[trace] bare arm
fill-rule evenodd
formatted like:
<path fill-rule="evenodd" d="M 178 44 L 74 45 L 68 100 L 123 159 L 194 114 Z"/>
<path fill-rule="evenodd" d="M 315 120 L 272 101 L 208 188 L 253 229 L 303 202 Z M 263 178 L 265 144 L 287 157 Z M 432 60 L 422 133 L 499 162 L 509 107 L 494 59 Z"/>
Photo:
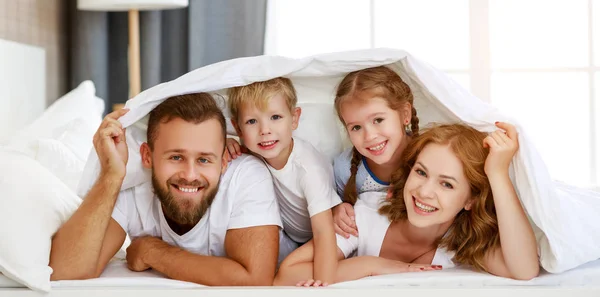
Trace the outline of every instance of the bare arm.
<path fill-rule="evenodd" d="M 484 146 L 490 147 L 490 152 L 486 161 L 485 168 L 491 187 L 497 215 L 501 247 L 488 252 L 484 260 L 487 271 L 495 275 L 523 280 L 529 280 L 539 275 L 539 266 L 537 254 L 537 247 L 533 230 L 520 203 L 508 173 L 509 165 L 518 148 L 518 141 L 516 129 L 511 125 L 504 123 L 497 123 L 498 127 L 506 131 L 506 133 L 498 130 L 489 135 L 484 141 Z"/>
<path fill-rule="evenodd" d="M 62 226 L 52 239 L 52 244 L 49 264 L 53 269 L 51 280 L 74 279 L 85 279 L 97 277 L 101 274 L 109 260 L 114 256 L 125 240 L 125 231 L 111 217 L 120 183 L 109 179 L 100 179 L 92 189 L 81 205 L 68 221 Z"/>
<path fill-rule="evenodd" d="M 337 257 L 338 249 L 336 243 L 336 239 L 334 231 L 332 213 L 330 209 L 328 209 L 311 217 L 311 221 L 314 245 L 316 249 L 314 253 L 314 278 L 326 283 L 333 283 L 336 273 L 338 261 Z"/>
<path fill-rule="evenodd" d="M 362 256 L 345 259 L 342 251 L 338 247 L 337 254 L 338 265 L 335 272 L 334 283 L 359 279 L 369 276 L 397 273 L 412 271 L 420 271 L 441 269 L 441 266 L 434 267 L 430 265 L 416 264 L 410 264 L 398 261 L 391 260 L 373 256 Z M 282 263 L 276 276 L 274 283 L 275 286 L 292 286 L 298 284 L 298 282 L 315 279 L 313 276 L 313 269 L 314 244 L 312 240 L 290 254 Z"/>
<path fill-rule="evenodd" d="M 159 239 L 152 239 L 152 245 L 145 254 L 144 262 L 150 267 L 174 279 L 186 281 L 212 286 L 268 286 L 272 284 L 277 263 L 279 236 L 278 226 L 260 226 L 254 227 L 228 230 L 225 239 L 225 249 L 228 257 L 206 256 L 195 254 L 167 244 Z"/>
<path fill-rule="evenodd" d="M 506 176 L 490 176 L 490 181 L 492 188 L 497 215 L 501 247 L 487 254 L 485 260 L 485 266 L 490 273 L 500 276 L 523 280 L 528 280 L 536 277 L 539 273 L 539 267 L 535 237 L 531 226 L 522 208 L 507 173 Z"/>

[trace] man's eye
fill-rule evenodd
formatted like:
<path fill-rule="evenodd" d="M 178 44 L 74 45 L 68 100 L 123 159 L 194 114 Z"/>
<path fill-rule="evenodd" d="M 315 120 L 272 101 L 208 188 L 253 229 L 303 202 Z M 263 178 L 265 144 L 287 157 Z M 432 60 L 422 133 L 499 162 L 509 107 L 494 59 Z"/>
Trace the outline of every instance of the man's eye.
<path fill-rule="evenodd" d="M 182 158 L 181 156 L 172 156 L 171 159 L 175 161 L 179 161 L 183 159 Z"/>
<path fill-rule="evenodd" d="M 209 160 L 205 158 L 200 158 L 198 161 L 201 163 L 209 163 Z"/>

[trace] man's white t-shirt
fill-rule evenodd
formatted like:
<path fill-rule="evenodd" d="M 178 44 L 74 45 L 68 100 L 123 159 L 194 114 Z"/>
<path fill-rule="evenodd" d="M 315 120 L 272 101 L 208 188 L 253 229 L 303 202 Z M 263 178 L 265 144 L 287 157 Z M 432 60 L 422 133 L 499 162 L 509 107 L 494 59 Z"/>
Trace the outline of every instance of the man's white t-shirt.
<path fill-rule="evenodd" d="M 282 226 L 271 175 L 260 159 L 249 155 L 242 155 L 231 162 L 221 178 L 219 190 L 206 213 L 195 227 L 181 236 L 174 232 L 166 222 L 159 199 L 155 196 L 151 181 L 120 192 L 113 212 L 112 217 L 132 239 L 136 237 L 145 236 L 159 237 L 167 243 L 197 254 L 212 256 L 226 256 L 224 245 L 226 230 L 268 225 Z"/>
<path fill-rule="evenodd" d="M 300 243 L 306 242 L 312 238 L 311 217 L 342 203 L 335 190 L 333 170 L 332 164 L 311 144 L 301 139 L 294 137 L 292 151 L 285 166 L 280 171 L 266 164 L 274 178 L 274 183 L 281 213 L 284 231 L 293 241 Z"/>
<path fill-rule="evenodd" d="M 357 256 L 379 256 L 386 233 L 391 223 L 387 217 L 378 213 L 379 206 L 386 196 L 386 193 L 370 192 L 366 192 L 360 195 L 354 207 L 356 224 L 358 229 L 359 236 L 357 237 L 351 235 L 349 239 L 336 234 L 337 243 L 338 247 L 343 253 L 346 258 L 353 256 L 354 253 Z M 452 260 L 454 253 L 438 247 L 431 264 L 434 265 L 442 265 L 443 268 L 450 268 L 456 266 Z"/>

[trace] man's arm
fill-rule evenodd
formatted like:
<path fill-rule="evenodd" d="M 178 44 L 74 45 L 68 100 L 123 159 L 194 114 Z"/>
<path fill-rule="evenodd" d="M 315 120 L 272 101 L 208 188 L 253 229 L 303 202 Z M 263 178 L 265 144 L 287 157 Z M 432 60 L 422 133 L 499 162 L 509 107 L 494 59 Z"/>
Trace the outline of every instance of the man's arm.
<path fill-rule="evenodd" d="M 206 256 L 195 254 L 167 244 L 159 239 L 150 239 L 152 246 L 148 248 L 147 252 L 143 253 L 144 261 L 147 265 L 173 279 L 192 282 L 212 286 L 268 286 L 272 285 L 275 274 L 278 256 L 279 234 L 278 226 L 270 225 L 228 230 L 225 239 L 225 249 L 227 257 Z"/>
<path fill-rule="evenodd" d="M 125 231 L 111 217 L 125 174 L 127 159 L 127 147 L 125 137 L 125 133 L 117 119 L 128 111 L 120 110 L 107 115 L 94 136 L 94 145 L 102 168 L 100 176 L 80 206 L 71 217 L 58 231 L 53 237 L 50 255 L 50 265 L 53 270 L 51 280 L 70 279 L 85 279 L 99 276 L 110 259 L 115 255 L 125 238 Z"/>

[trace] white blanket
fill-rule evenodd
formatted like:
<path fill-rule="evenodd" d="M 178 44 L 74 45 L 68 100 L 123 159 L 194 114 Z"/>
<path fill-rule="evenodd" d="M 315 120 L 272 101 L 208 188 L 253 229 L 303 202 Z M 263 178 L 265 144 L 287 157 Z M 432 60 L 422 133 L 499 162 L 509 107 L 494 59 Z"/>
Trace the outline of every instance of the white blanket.
<path fill-rule="evenodd" d="M 230 60 L 200 68 L 169 82 L 161 84 L 147 90 L 128 101 L 126 105 L 131 111 L 119 120 L 128 128 L 127 133 L 130 155 L 127 174 L 123 188 L 135 186 L 150 178 L 149 172 L 142 169 L 139 156 L 139 146 L 145 139 L 145 124 L 147 114 L 166 98 L 176 95 L 199 92 L 209 92 L 224 94 L 227 88 L 283 76 L 290 78 L 296 87 L 300 105 L 308 103 L 331 108 L 337 84 L 348 72 L 381 65 L 386 65 L 400 74 L 413 91 L 421 127 L 431 122 L 463 122 L 481 131 L 487 132 L 494 131 L 494 121 L 507 121 L 515 124 L 519 133 L 520 149 L 512 161 L 511 174 L 521 200 L 533 224 L 537 239 L 541 264 L 548 272 L 561 272 L 593 260 L 600 258 L 600 225 L 597 218 L 600 213 L 600 193 L 558 184 L 553 182 L 544 163 L 527 134 L 518 123 L 489 104 L 473 96 L 443 73 L 416 59 L 404 51 L 387 49 L 367 50 L 327 54 L 299 59 L 290 59 L 282 57 L 260 56 Z M 96 154 L 92 152 L 77 191 L 81 197 L 91 188 L 99 171 L 99 164 Z M 337 139 L 341 135 L 325 135 L 323 131 L 317 138 L 307 139 L 319 147 L 333 144 L 326 139 Z M 310 112 L 304 110 L 301 117 L 310 117 Z M 299 125 L 311 125 L 308 121 Z"/>

